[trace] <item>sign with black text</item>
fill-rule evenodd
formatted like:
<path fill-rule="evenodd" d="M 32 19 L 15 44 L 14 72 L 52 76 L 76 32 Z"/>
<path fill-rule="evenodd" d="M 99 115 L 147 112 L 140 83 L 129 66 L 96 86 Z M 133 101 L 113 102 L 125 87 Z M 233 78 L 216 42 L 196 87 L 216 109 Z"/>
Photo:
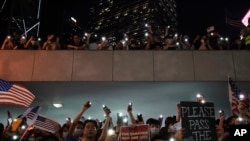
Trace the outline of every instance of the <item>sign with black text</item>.
<path fill-rule="evenodd" d="M 182 124 L 182 128 L 185 128 L 185 133 L 184 137 L 188 137 L 192 136 L 194 140 L 195 141 L 216 141 L 217 139 L 216 131 L 215 126 L 215 115 L 214 104 L 210 102 L 203 103 L 197 102 L 180 102 L 181 108 L 181 113 L 182 117 L 181 118 Z"/>

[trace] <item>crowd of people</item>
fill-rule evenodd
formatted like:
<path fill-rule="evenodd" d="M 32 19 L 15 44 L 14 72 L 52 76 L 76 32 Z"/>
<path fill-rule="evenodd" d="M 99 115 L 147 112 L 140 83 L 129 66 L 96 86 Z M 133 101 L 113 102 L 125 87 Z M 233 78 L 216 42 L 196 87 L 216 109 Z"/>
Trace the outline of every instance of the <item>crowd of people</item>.
<path fill-rule="evenodd" d="M 165 27 L 164 35 L 158 35 L 154 32 L 153 28 L 149 25 L 147 27 L 147 33 L 145 33 L 145 39 L 139 41 L 136 37 L 124 35 L 124 38 L 120 40 L 113 40 L 111 41 L 104 37 L 97 37 L 97 35 L 89 33 L 85 33 L 84 37 L 82 37 L 78 34 L 73 34 L 71 40 L 67 42 L 62 42 L 62 39 L 58 36 L 54 34 L 48 34 L 47 39 L 43 40 L 39 38 L 22 36 L 16 33 L 16 32 L 11 35 L 7 36 L 4 40 L 1 47 L 2 50 L 6 49 L 7 50 L 25 49 L 34 50 L 57 50 L 61 49 L 80 50 L 235 50 L 250 49 L 249 37 L 250 35 L 250 23 L 248 26 L 239 31 L 239 36 L 233 39 L 226 37 L 221 36 L 216 30 L 210 31 L 206 34 L 203 35 L 199 34 L 192 38 L 188 35 L 183 35 L 179 33 L 175 33 L 169 32 L 171 27 Z"/>
<path fill-rule="evenodd" d="M 41 128 L 37 128 L 33 126 L 28 126 L 27 117 L 23 114 L 18 117 L 21 120 L 19 125 L 14 127 L 13 123 L 5 126 L 1 122 L 0 127 L 0 141 L 13 141 L 17 140 L 24 141 L 121 141 L 120 131 L 122 127 L 128 127 L 132 129 L 139 125 L 148 125 L 149 129 L 149 135 L 150 141 L 195 141 L 191 134 L 191 136 L 184 136 L 185 132 L 185 128 L 181 127 L 182 116 L 182 112 L 181 105 L 177 103 L 177 116 L 170 116 L 166 117 L 164 122 L 163 117 L 155 118 L 149 118 L 145 121 L 142 114 L 133 115 L 133 108 L 132 104 L 128 104 L 127 111 L 128 115 L 126 116 L 128 119 L 124 121 L 124 118 L 118 119 L 115 122 L 110 115 L 111 111 L 107 106 L 103 105 L 103 110 L 105 114 L 105 118 L 103 121 L 99 121 L 91 119 L 82 119 L 83 115 L 87 110 L 91 109 L 91 104 L 89 101 L 85 101 L 79 111 L 75 116 L 73 120 L 69 119 L 63 125 L 57 124 L 53 124 L 55 132 L 49 132 Z M 218 141 L 229 141 L 229 130 L 231 125 L 250 124 L 250 121 L 241 119 L 247 119 L 246 111 L 249 107 L 249 100 L 247 104 L 246 99 L 239 102 L 238 108 L 240 112 L 238 116 L 233 116 L 229 115 L 227 118 L 223 111 L 217 119 L 217 121 L 214 117 L 214 127 Z M 203 99 L 198 99 L 196 103 L 202 103 Z"/>

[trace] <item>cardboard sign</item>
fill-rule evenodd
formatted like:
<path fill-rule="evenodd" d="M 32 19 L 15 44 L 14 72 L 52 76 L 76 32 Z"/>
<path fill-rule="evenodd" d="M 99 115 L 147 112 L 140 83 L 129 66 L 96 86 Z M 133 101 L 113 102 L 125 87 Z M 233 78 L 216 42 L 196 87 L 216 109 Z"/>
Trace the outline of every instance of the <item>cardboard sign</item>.
<path fill-rule="evenodd" d="M 215 126 L 215 114 L 214 105 L 213 103 L 205 102 L 207 103 L 193 102 L 180 102 L 181 108 L 181 113 L 182 117 L 181 118 L 182 124 L 182 128 L 185 128 L 186 133 L 184 136 L 184 137 L 188 137 L 192 136 L 194 140 L 195 141 L 216 141 L 217 139 L 216 131 Z"/>
<path fill-rule="evenodd" d="M 120 140 L 123 141 L 149 141 L 150 139 L 150 130 L 149 125 L 136 125 L 132 127 L 130 126 L 122 126 L 120 130 Z"/>

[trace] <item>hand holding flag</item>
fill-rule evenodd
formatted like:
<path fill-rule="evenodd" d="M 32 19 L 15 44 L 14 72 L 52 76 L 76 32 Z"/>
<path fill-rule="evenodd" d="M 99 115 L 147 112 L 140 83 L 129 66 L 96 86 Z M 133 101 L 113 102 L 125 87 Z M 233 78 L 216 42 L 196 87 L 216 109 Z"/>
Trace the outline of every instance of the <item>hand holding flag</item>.
<path fill-rule="evenodd" d="M 229 102 L 230 100 L 232 114 L 238 116 L 244 116 L 248 122 L 250 122 L 250 118 L 249 99 L 250 98 L 249 94 L 244 95 L 244 98 L 240 96 L 242 96 L 241 90 L 238 87 L 229 76 L 228 80 L 229 96 Z"/>

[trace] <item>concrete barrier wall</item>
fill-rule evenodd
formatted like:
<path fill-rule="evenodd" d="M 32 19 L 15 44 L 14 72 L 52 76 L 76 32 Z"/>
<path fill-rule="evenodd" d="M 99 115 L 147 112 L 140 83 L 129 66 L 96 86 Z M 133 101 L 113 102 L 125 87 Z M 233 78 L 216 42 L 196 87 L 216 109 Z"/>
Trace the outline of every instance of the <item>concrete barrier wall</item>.
<path fill-rule="evenodd" d="M 70 51 L 66 50 L 50 51 L 31 51 L 19 50 L 15 51 L 11 50 L 0 50 L 0 78 L 3 79 L 13 81 L 226 81 L 228 75 L 237 81 L 250 81 L 250 51 Z"/>

